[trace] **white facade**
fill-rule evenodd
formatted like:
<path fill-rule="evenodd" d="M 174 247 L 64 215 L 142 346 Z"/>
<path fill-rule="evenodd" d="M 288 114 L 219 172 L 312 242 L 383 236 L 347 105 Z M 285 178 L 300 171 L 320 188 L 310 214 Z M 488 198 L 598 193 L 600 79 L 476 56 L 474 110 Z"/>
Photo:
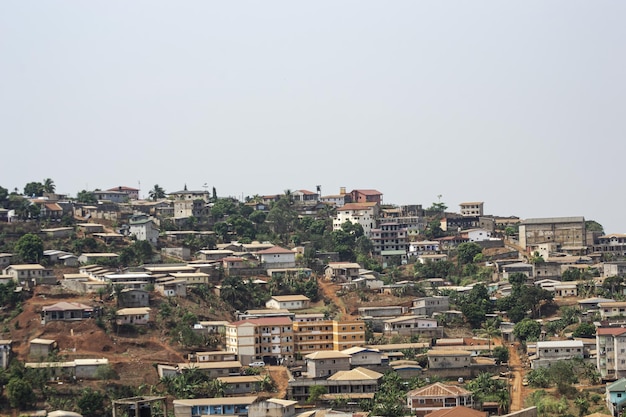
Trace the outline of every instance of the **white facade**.
<path fill-rule="evenodd" d="M 364 233 L 367 237 L 370 237 L 372 228 L 373 230 L 376 226 L 376 215 L 375 206 L 366 204 L 349 204 L 337 210 L 337 215 L 335 219 L 333 219 L 333 230 L 340 230 L 343 224 L 349 221 L 354 224 L 359 224 L 362 226 Z"/>
<path fill-rule="evenodd" d="M 462 232 L 462 233 L 467 234 L 467 238 L 468 238 L 470 242 L 478 242 L 488 240 L 492 237 L 492 232 L 485 229 L 470 229 Z"/>
<path fill-rule="evenodd" d="M 534 369 L 551 366 L 550 364 L 560 360 L 566 360 L 574 358 L 584 358 L 583 341 L 539 341 L 536 345 L 536 358 L 532 362 L 532 368 Z"/>

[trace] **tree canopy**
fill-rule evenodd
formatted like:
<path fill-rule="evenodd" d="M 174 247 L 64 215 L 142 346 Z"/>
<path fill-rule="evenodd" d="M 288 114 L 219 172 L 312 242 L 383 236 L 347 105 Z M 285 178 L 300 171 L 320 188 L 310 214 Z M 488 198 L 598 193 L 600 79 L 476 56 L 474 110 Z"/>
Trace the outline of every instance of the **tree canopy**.
<path fill-rule="evenodd" d="M 15 252 L 22 261 L 26 263 L 39 263 L 43 257 L 43 253 L 44 247 L 42 239 L 38 236 L 34 234 L 29 233 L 22 236 L 15 245 Z"/>

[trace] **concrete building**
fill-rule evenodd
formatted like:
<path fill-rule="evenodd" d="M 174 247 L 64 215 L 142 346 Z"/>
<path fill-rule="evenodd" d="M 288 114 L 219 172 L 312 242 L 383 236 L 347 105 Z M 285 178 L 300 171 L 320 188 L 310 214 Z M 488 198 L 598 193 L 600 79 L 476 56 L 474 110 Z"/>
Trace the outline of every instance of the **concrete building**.
<path fill-rule="evenodd" d="M 534 250 L 538 245 L 553 242 L 560 246 L 574 246 L 578 247 L 587 246 L 586 235 L 586 227 L 584 217 L 578 217 L 535 218 L 525 220 L 519 224 L 519 245 L 529 251 Z"/>
<path fill-rule="evenodd" d="M 272 296 L 266 303 L 266 308 L 271 309 L 277 309 L 296 310 L 309 308 L 311 300 L 307 297 L 303 295 L 285 295 L 283 296 Z"/>
<path fill-rule="evenodd" d="M 408 231 L 406 227 L 394 221 L 387 220 L 380 224 L 378 228 L 375 228 L 370 231 L 370 237 L 373 247 L 373 255 L 380 258 L 385 266 L 393 257 L 384 255 L 390 251 L 398 251 L 398 255 L 402 263 L 406 263 L 408 248 Z"/>
<path fill-rule="evenodd" d="M 469 367 L 471 364 L 471 352 L 468 351 L 451 349 L 447 350 L 442 349 L 440 350 L 429 350 L 427 353 L 429 369 L 439 369 L 458 368 Z"/>
<path fill-rule="evenodd" d="M 437 383 L 407 392 L 407 407 L 417 416 L 422 417 L 429 413 L 444 409 L 451 409 L 458 406 L 463 406 L 472 407 L 474 403 L 472 393 L 466 389 L 453 385 L 447 385 L 440 383 Z"/>
<path fill-rule="evenodd" d="M 556 361 L 563 360 L 567 360 L 575 358 L 584 358 L 583 345 L 583 341 L 569 340 L 566 341 L 538 341 L 536 345 L 536 353 L 534 358 L 531 358 L 531 365 L 532 369 L 535 369 L 549 366 Z"/>
<path fill-rule="evenodd" d="M 424 318 L 417 316 L 401 316 L 391 319 L 385 320 L 383 323 L 383 331 L 386 336 L 398 335 L 403 336 L 411 336 L 418 335 L 429 339 L 432 338 L 439 338 L 443 336 L 443 327 L 437 325 L 437 319 L 428 318 Z"/>
<path fill-rule="evenodd" d="M 159 230 L 154 221 L 149 217 L 145 215 L 134 215 L 129 221 L 129 227 L 128 231 L 129 235 L 134 236 L 139 241 L 148 241 L 151 245 L 156 246 L 158 241 L 159 234 Z"/>
<path fill-rule="evenodd" d="M 378 214 L 378 204 L 373 202 L 371 203 L 353 203 L 347 204 L 342 207 L 337 209 L 337 214 L 333 222 L 333 230 L 340 230 L 343 224 L 349 221 L 354 224 L 359 224 L 362 226 L 365 236 L 370 237 L 372 229 L 376 228 L 376 221 Z"/>
<path fill-rule="evenodd" d="M 294 351 L 294 342 L 293 323 L 289 317 L 268 317 L 266 318 L 248 319 L 235 322 L 226 325 L 225 332 L 226 350 L 237 354 L 242 364 L 247 365 L 256 361 L 263 361 L 267 363 L 289 363 L 293 361 Z"/>
<path fill-rule="evenodd" d="M 603 379 L 617 379 L 626 377 L 626 328 L 618 327 L 599 327 L 596 331 L 597 369 Z"/>
<path fill-rule="evenodd" d="M 484 202 L 465 202 L 460 204 L 460 214 L 463 216 L 484 216 Z"/>
<path fill-rule="evenodd" d="M 432 317 L 434 312 L 441 312 L 449 310 L 450 305 L 448 296 L 432 296 L 428 297 L 421 297 L 413 300 L 413 306 L 411 309 L 412 313 L 417 316 L 421 316 Z"/>
<path fill-rule="evenodd" d="M 326 378 L 334 374 L 339 371 L 343 371 L 350 370 L 350 355 L 336 351 L 318 351 L 304 356 L 307 370 L 307 374 L 309 378 Z"/>
<path fill-rule="evenodd" d="M 256 252 L 262 265 L 267 269 L 294 268 L 296 265 L 295 260 L 296 252 L 277 246 L 266 249 Z"/>

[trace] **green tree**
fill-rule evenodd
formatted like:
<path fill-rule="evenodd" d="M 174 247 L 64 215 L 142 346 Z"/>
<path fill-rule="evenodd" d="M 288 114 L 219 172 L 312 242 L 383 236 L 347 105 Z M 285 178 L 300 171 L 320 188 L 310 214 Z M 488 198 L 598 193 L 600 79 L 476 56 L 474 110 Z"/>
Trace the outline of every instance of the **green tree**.
<path fill-rule="evenodd" d="M 574 330 L 573 335 L 574 337 L 585 338 L 589 338 L 594 336 L 596 332 L 595 326 L 591 323 L 582 323 Z"/>
<path fill-rule="evenodd" d="M 406 395 L 405 386 L 396 372 L 391 371 L 384 374 L 379 390 L 374 397 L 374 402 L 372 410 L 373 415 L 385 417 L 400 417 L 404 416 L 407 410 L 405 408 Z"/>
<path fill-rule="evenodd" d="M 54 193 L 56 188 L 56 187 L 53 180 L 50 178 L 46 178 L 43 183 L 42 185 L 43 187 L 43 191 L 46 193 Z"/>
<path fill-rule="evenodd" d="M 93 417 L 105 415 L 103 414 L 105 396 L 100 392 L 87 388 L 82 391 L 81 395 L 77 401 L 77 405 L 84 417 Z"/>
<path fill-rule="evenodd" d="M 599 223 L 593 220 L 589 220 L 585 222 L 585 227 L 587 231 L 591 231 L 598 232 L 603 234 L 604 232 L 603 226 Z"/>
<path fill-rule="evenodd" d="M 541 334 L 541 328 L 540 324 L 536 321 L 529 318 L 525 318 L 514 326 L 513 333 L 519 340 L 524 341 L 529 341 L 538 340 Z"/>
<path fill-rule="evenodd" d="M 309 396 L 306 401 L 306 402 L 310 404 L 314 403 L 319 400 L 321 396 L 328 393 L 328 390 L 326 386 L 320 385 L 314 385 L 309 388 Z"/>
<path fill-rule="evenodd" d="M 482 284 L 477 284 L 471 289 L 469 293 L 463 295 L 458 298 L 456 303 L 467 320 L 473 328 L 478 328 L 485 320 L 486 314 L 493 312 L 487 288 Z"/>
<path fill-rule="evenodd" d="M 505 346 L 497 346 L 493 349 L 493 353 L 492 355 L 494 359 L 495 359 L 497 364 L 499 364 L 510 361 L 509 360 L 510 354 L 509 349 Z"/>
<path fill-rule="evenodd" d="M 480 329 L 477 330 L 479 337 L 487 337 L 488 339 L 489 350 L 491 353 L 491 342 L 492 338 L 500 335 L 501 333 L 499 327 L 499 320 L 497 319 L 486 320 L 483 324 L 482 322 Z"/>
<path fill-rule="evenodd" d="M 0 207 L 5 208 L 7 208 L 8 203 L 9 195 L 8 189 L 4 188 L 5 187 L 0 186 Z"/>
<path fill-rule="evenodd" d="M 98 201 L 95 194 L 93 192 L 85 190 L 83 190 L 77 193 L 77 200 L 79 203 L 90 204 L 94 204 Z"/>
<path fill-rule="evenodd" d="M 166 197 L 166 193 L 164 189 L 156 183 L 153 188 L 149 191 L 149 197 L 154 201 L 165 198 Z"/>
<path fill-rule="evenodd" d="M 457 258 L 460 265 L 468 264 L 473 263 L 474 259 L 478 254 L 482 253 L 482 249 L 477 243 L 473 242 L 465 242 L 458 245 L 457 250 Z"/>
<path fill-rule="evenodd" d="M 38 182 L 28 182 L 24 188 L 24 192 L 23 194 L 28 197 L 35 196 L 35 197 L 42 196 L 44 192 L 44 186 L 42 183 Z"/>
<path fill-rule="evenodd" d="M 31 383 L 20 377 L 12 377 L 9 381 L 6 387 L 6 392 L 9 403 L 13 408 L 27 409 L 35 405 L 36 399 Z"/>
<path fill-rule="evenodd" d="M 44 248 L 43 241 L 37 235 L 28 233 L 22 236 L 16 243 L 14 248 L 15 252 L 22 261 L 26 263 L 39 263 L 43 257 L 43 252 Z"/>

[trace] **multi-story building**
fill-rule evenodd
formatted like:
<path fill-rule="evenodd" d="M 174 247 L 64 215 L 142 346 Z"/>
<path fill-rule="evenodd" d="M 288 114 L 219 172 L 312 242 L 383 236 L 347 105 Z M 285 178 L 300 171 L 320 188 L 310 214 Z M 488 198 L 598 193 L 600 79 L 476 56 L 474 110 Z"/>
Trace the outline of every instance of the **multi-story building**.
<path fill-rule="evenodd" d="M 484 216 L 484 202 L 466 202 L 464 203 L 460 203 L 460 214 L 463 216 Z"/>
<path fill-rule="evenodd" d="M 603 379 L 617 379 L 626 377 L 626 328 L 618 327 L 599 327 L 596 332 L 597 368 Z"/>
<path fill-rule="evenodd" d="M 115 191 L 125 193 L 128 197 L 128 199 L 133 200 L 138 200 L 139 198 L 139 189 L 134 188 L 126 186 L 119 186 L 117 187 L 111 188 L 105 191 L 110 191 L 108 192 Z"/>
<path fill-rule="evenodd" d="M 401 316 L 391 319 L 385 320 L 383 323 L 383 331 L 385 335 L 389 336 L 393 335 L 410 336 L 416 335 L 430 339 L 431 338 L 441 338 L 443 335 L 443 327 L 439 326 L 436 319 L 428 318 L 423 318 L 416 316 Z"/>
<path fill-rule="evenodd" d="M 440 383 L 430 385 L 407 392 L 407 407 L 418 416 L 423 416 L 429 413 L 444 409 L 451 409 L 458 406 L 464 406 L 473 407 L 473 398 L 471 392 L 460 387 L 452 385 L 447 385 Z"/>
<path fill-rule="evenodd" d="M 417 316 L 421 316 L 432 317 L 434 312 L 441 312 L 449 310 L 449 296 L 431 296 L 429 297 L 421 297 L 413 300 L 413 305 L 411 309 L 412 313 Z"/>
<path fill-rule="evenodd" d="M 626 255 L 626 234 L 611 234 L 598 237 L 597 242 L 593 247 L 594 252 L 599 253 L 603 253 L 612 254 L 620 256 Z"/>
<path fill-rule="evenodd" d="M 350 192 L 350 201 L 354 203 L 371 203 L 382 204 L 382 198 L 383 194 L 377 190 L 369 189 L 355 189 Z"/>
<path fill-rule="evenodd" d="M 528 250 L 532 251 L 540 244 L 549 243 L 553 242 L 560 246 L 579 247 L 586 246 L 586 227 L 584 217 L 581 216 L 577 217 L 537 218 L 524 220 L 519 227 L 519 238 L 520 246 Z"/>
<path fill-rule="evenodd" d="M 365 321 L 353 320 L 355 321 L 333 321 L 333 349 L 338 351 L 357 346 L 363 346 L 365 342 Z"/>
<path fill-rule="evenodd" d="M 363 346 L 365 339 L 365 329 L 364 322 L 360 321 L 348 321 L 324 320 L 323 321 L 293 322 L 295 352 L 305 355 L 312 352 L 321 351 L 340 350 L 356 346 Z"/>
<path fill-rule="evenodd" d="M 154 221 L 149 217 L 145 215 L 137 215 L 132 217 L 129 221 L 129 226 L 128 233 L 133 236 L 139 241 L 148 241 L 151 245 L 156 245 L 158 240 L 159 234 L 159 230 Z"/>
<path fill-rule="evenodd" d="M 602 302 L 598 304 L 600 315 L 602 320 L 619 319 L 626 320 L 626 302 L 618 301 L 613 301 L 611 302 Z"/>
<path fill-rule="evenodd" d="M 256 361 L 263 361 L 267 363 L 288 363 L 293 360 L 294 352 L 294 342 L 293 323 L 289 317 L 268 317 L 267 318 L 247 319 L 227 324 L 225 334 L 226 350 L 237 354 L 242 364 L 246 365 Z"/>
<path fill-rule="evenodd" d="M 319 351 L 308 354 L 304 357 L 306 364 L 308 378 L 326 378 L 334 374 L 339 371 L 345 371 L 350 370 L 350 355 L 336 351 Z"/>
<path fill-rule="evenodd" d="M 394 221 L 386 221 L 377 228 L 370 230 L 370 237 L 373 247 L 373 254 L 381 259 L 384 265 L 395 255 L 400 256 L 404 264 L 407 258 L 408 242 L 408 232 L 406 227 Z"/>
<path fill-rule="evenodd" d="M 337 214 L 333 222 L 333 230 L 341 230 L 342 225 L 346 222 L 356 223 L 361 225 L 366 236 L 370 237 L 372 228 L 373 230 L 376 226 L 376 221 L 379 208 L 378 203 L 372 202 L 366 203 L 353 203 L 347 204 L 342 207 L 337 209 Z"/>
<path fill-rule="evenodd" d="M 583 342 L 579 340 L 568 340 L 566 341 L 538 341 L 536 345 L 536 354 L 531 363 L 531 367 L 534 369 L 545 367 L 549 367 L 553 362 L 561 360 L 567 360 L 575 358 L 584 358 L 584 350 Z"/>

